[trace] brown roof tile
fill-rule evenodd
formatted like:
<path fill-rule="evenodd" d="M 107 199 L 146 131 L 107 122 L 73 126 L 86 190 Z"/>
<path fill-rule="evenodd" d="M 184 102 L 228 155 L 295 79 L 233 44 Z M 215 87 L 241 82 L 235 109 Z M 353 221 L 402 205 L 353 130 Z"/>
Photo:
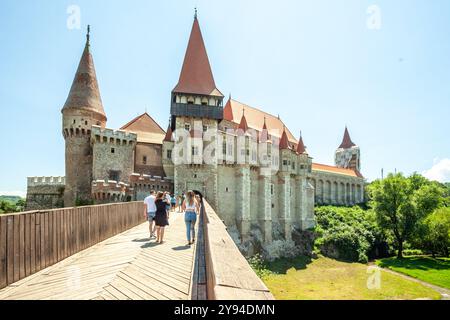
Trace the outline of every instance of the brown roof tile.
<path fill-rule="evenodd" d="M 347 127 L 345 129 L 343 140 L 340 146 L 338 147 L 341 148 L 348 149 L 354 146 L 356 146 L 357 145 L 353 143 L 350 137 Z"/>
<path fill-rule="evenodd" d="M 198 20 L 199 19 L 195 18 L 192 28 L 179 80 L 172 92 L 219 96 L 223 97 L 222 93 L 217 89 L 212 72 L 208 57 L 204 43 Z"/>
<path fill-rule="evenodd" d="M 333 166 L 316 163 L 312 163 L 312 170 L 315 171 L 321 171 L 339 174 L 350 176 L 363 178 L 362 174 L 359 171 L 350 169 L 340 168 Z"/>
<path fill-rule="evenodd" d="M 88 33 L 86 44 L 81 58 L 68 96 L 62 110 L 71 109 L 71 108 L 84 109 L 96 112 L 106 117 L 101 98 L 94 65 L 93 58 L 90 51 L 89 33 Z"/>

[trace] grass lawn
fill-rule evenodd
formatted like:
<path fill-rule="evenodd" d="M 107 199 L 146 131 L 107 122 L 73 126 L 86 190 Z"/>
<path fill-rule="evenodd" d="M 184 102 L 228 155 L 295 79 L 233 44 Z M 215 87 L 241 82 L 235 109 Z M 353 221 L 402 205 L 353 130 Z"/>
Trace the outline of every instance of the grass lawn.
<path fill-rule="evenodd" d="M 437 258 L 435 259 L 431 257 L 421 256 L 413 256 L 409 257 L 404 257 L 403 259 L 391 258 L 381 259 L 377 261 L 377 265 L 388 268 L 395 271 L 400 272 L 423 281 L 442 287 L 450 289 L 450 258 Z"/>
<path fill-rule="evenodd" d="M 277 300 L 285 300 L 304 299 L 357 300 L 406 299 L 419 299 L 423 298 L 434 299 L 440 299 L 439 293 L 420 284 L 389 273 L 379 269 L 380 273 L 380 287 L 376 289 L 368 289 L 367 282 L 373 273 L 368 272 L 368 266 L 360 263 L 346 263 L 323 257 L 311 261 L 305 257 L 299 257 L 292 259 L 283 259 L 267 264 L 267 268 L 272 272 L 261 277 Z"/>

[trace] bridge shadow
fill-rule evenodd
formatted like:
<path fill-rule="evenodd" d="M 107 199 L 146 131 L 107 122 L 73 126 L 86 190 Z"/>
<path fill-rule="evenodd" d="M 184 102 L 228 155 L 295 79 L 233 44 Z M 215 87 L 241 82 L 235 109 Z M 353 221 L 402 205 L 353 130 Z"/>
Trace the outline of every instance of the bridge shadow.
<path fill-rule="evenodd" d="M 176 251 L 187 250 L 191 248 L 191 246 L 185 245 L 183 246 L 172 247 L 171 249 Z"/>

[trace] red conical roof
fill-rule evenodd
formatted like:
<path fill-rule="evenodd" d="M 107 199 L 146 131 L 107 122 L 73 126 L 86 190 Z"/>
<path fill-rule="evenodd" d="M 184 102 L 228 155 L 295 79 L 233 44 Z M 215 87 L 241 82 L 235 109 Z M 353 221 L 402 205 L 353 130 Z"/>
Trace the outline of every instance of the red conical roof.
<path fill-rule="evenodd" d="M 347 127 L 345 129 L 343 140 L 339 148 L 347 149 L 352 147 L 357 145 L 353 143 L 350 137 Z"/>
<path fill-rule="evenodd" d="M 286 132 L 285 128 L 284 128 L 279 144 L 279 149 L 289 149 L 289 143 Z"/>
<path fill-rule="evenodd" d="M 303 154 L 306 153 L 306 150 L 301 134 L 299 140 L 297 147 L 297 151 L 299 154 Z"/>
<path fill-rule="evenodd" d="M 242 129 L 245 133 L 248 129 L 248 125 L 245 117 L 245 115 L 243 112 L 240 123 L 238 127 L 238 129 Z"/>
<path fill-rule="evenodd" d="M 223 97 L 222 93 L 217 89 L 215 83 L 208 57 L 197 17 L 195 17 L 182 68 L 178 84 L 176 86 L 173 90 L 173 92 L 220 96 Z"/>
<path fill-rule="evenodd" d="M 169 124 L 166 134 L 163 141 L 171 142 L 172 140 L 172 132 L 171 125 Z"/>
<path fill-rule="evenodd" d="M 90 50 L 89 33 L 88 33 L 85 47 L 68 96 L 63 108 L 63 111 L 67 109 L 83 109 L 96 112 L 102 115 L 106 118 L 101 98 L 98 84 L 93 59 Z"/>
<path fill-rule="evenodd" d="M 266 117 L 264 117 L 264 121 L 263 126 L 260 137 L 260 142 L 266 142 L 270 139 L 266 123 Z"/>

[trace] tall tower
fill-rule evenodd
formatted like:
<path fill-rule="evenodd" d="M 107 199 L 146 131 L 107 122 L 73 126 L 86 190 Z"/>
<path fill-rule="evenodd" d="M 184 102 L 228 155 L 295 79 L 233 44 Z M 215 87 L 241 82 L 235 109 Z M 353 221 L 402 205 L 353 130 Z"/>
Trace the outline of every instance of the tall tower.
<path fill-rule="evenodd" d="M 217 173 L 217 161 L 205 161 L 205 156 L 217 157 L 217 152 L 206 155 L 207 150 L 216 149 L 218 124 L 223 118 L 223 95 L 216 87 L 196 13 L 192 28 L 179 80 L 171 94 L 171 124 L 175 139 L 179 142 L 181 133 L 190 132 L 185 139 L 189 141 L 186 145 L 187 158 L 191 160 L 184 164 L 175 164 L 174 172 L 175 192 L 178 193 L 186 190 L 193 189 L 200 191 L 210 202 L 213 207 L 216 203 Z M 205 135 L 211 136 L 211 140 L 203 141 Z M 173 154 L 174 158 L 180 154 Z"/>
<path fill-rule="evenodd" d="M 93 59 L 90 50 L 90 28 L 88 25 L 86 44 L 77 70 L 67 99 L 62 110 L 62 129 L 65 142 L 65 159 L 66 183 L 64 195 L 64 205 L 67 207 L 75 205 L 76 201 L 87 201 L 91 199 L 92 168 L 93 164 L 92 148 L 90 142 L 92 125 L 100 126 L 104 128 L 107 120 L 102 103 L 95 71 Z"/>
<path fill-rule="evenodd" d="M 341 144 L 335 153 L 335 163 L 337 167 L 356 170 L 356 171 L 360 172 L 360 148 L 356 144 L 352 142 L 347 128 L 346 126 L 343 139 Z"/>

